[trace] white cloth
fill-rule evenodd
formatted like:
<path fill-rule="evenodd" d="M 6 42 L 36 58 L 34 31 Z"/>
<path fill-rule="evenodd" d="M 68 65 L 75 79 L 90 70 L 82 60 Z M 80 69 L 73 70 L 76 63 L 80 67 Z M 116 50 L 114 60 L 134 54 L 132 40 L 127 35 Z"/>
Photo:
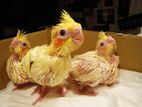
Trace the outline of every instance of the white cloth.
<path fill-rule="evenodd" d="M 98 88 L 96 90 L 98 94 L 95 96 L 78 95 L 73 93 L 72 91 L 69 91 L 66 97 L 60 97 L 51 93 L 41 102 L 39 102 L 34 106 L 37 107 L 142 107 L 142 73 L 135 72 L 131 72 L 127 70 L 120 69 L 120 77 L 118 83 L 109 87 L 107 86 L 102 86 Z M 32 102 L 36 99 L 38 95 L 34 95 L 32 96 L 30 95 L 33 90 L 35 87 L 28 88 L 24 90 L 17 90 L 13 92 L 12 91 L 13 87 L 14 87 L 12 83 L 11 82 L 6 86 L 8 87 L 0 91 L 0 107 L 32 107 Z"/>

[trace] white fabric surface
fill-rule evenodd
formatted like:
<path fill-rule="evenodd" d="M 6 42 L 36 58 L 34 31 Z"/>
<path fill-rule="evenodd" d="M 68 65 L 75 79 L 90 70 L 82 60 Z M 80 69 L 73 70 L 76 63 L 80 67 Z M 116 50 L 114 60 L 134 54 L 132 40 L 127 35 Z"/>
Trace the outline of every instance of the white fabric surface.
<path fill-rule="evenodd" d="M 37 107 L 142 107 L 142 73 L 135 72 L 131 72 L 127 70 L 120 69 L 120 77 L 118 83 L 110 87 L 106 86 L 102 86 L 100 87 L 96 90 L 98 94 L 95 96 L 91 96 L 79 95 L 75 94 L 71 91 L 69 91 L 66 97 L 53 96 L 51 92 L 41 103 L 38 103 L 34 106 Z M 32 103 L 37 97 L 37 95 L 33 95 L 33 96 L 30 95 L 33 90 L 35 87 L 36 86 L 27 89 L 25 90 L 18 90 L 14 92 L 12 92 L 13 87 L 14 87 L 12 83 L 10 82 L 4 90 L 0 91 L 0 107 L 32 107 Z"/>

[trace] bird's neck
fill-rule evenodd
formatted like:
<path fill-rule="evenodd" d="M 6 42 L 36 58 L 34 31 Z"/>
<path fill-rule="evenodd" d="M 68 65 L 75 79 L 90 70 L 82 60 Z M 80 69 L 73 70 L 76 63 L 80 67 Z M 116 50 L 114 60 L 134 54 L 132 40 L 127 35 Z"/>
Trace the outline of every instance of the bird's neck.
<path fill-rule="evenodd" d="M 51 43 L 49 46 L 47 53 L 50 55 L 55 56 L 64 57 L 70 55 L 70 53 L 68 49 L 64 49 L 66 48 L 62 46 L 58 47 L 55 46 L 55 45 Z"/>
<path fill-rule="evenodd" d="M 21 60 L 25 55 L 25 53 L 21 52 L 17 53 L 13 53 L 12 56 L 14 59 L 14 60 L 18 61 L 22 61 Z"/>
<path fill-rule="evenodd" d="M 102 57 L 104 57 L 107 61 L 111 62 L 111 61 L 113 54 L 114 53 L 110 53 L 106 51 L 97 51 L 97 54 Z"/>
<path fill-rule="evenodd" d="M 14 60 L 19 61 L 21 60 L 21 58 L 19 54 L 13 53 L 12 56 Z"/>

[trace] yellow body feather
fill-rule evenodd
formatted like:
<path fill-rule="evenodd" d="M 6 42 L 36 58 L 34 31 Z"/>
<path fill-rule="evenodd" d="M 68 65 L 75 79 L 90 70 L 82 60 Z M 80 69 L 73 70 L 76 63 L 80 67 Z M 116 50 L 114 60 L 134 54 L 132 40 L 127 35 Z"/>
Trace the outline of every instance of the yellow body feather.
<path fill-rule="evenodd" d="M 23 59 L 22 61 L 23 61 L 25 65 L 24 67 L 27 72 L 34 81 L 39 84 L 43 86 L 48 86 L 52 87 L 57 85 L 62 84 L 63 80 L 67 78 L 69 72 L 70 64 L 70 55 L 69 55 L 62 57 L 49 55 L 45 52 L 48 51 L 49 47 L 46 47 L 46 49 L 40 48 L 42 47 L 36 47 L 36 49 L 33 49 L 30 51 L 28 53 Z M 40 54 L 36 54 L 39 53 L 40 50 Z M 41 53 L 41 51 L 42 51 L 44 52 Z M 43 50 L 47 50 L 45 51 Z"/>

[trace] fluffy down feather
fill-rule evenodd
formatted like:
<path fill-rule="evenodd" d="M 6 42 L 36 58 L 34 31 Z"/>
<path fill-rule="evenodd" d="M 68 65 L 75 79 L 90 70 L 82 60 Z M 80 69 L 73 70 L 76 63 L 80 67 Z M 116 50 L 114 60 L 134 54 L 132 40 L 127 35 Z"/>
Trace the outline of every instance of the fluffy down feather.
<path fill-rule="evenodd" d="M 101 83 L 102 84 L 108 85 L 113 83 L 116 82 L 118 75 L 119 74 L 118 71 L 117 65 L 113 64 L 110 64 L 105 58 L 98 56 L 97 52 L 95 51 L 90 51 L 86 53 L 81 55 L 75 56 L 72 61 L 72 65 L 71 76 L 73 78 L 82 86 L 88 86 L 92 87 L 96 86 Z"/>

